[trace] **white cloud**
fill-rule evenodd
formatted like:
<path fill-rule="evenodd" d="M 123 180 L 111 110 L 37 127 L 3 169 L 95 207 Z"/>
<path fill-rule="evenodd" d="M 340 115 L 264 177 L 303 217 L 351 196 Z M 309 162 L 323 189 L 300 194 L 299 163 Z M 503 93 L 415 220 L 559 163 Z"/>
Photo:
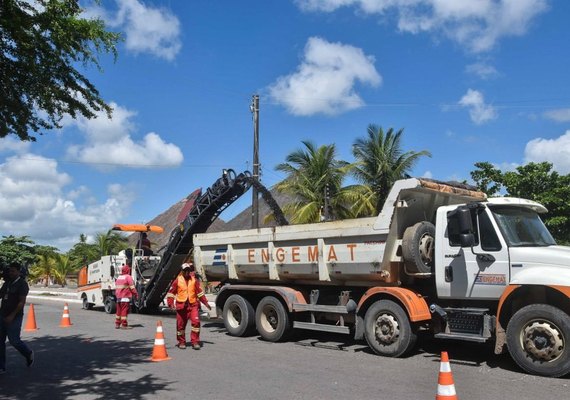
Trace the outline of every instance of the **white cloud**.
<path fill-rule="evenodd" d="M 319 113 L 334 115 L 360 107 L 365 104 L 354 88 L 357 81 L 373 86 L 381 85 L 382 78 L 374 67 L 374 58 L 367 55 L 359 48 L 339 43 L 331 43 L 317 37 L 310 37 L 306 45 L 304 57 L 296 72 L 286 76 L 279 77 L 275 83 L 268 88 L 271 98 L 278 103 L 284 105 L 293 115 L 307 116 Z"/>
<path fill-rule="evenodd" d="M 66 195 L 63 189 L 72 182 L 68 174 L 60 172 L 56 160 L 33 154 L 27 153 L 22 155 L 9 157 L 0 167 L 0 231 L 3 235 L 30 236 L 36 243 L 53 245 L 64 251 L 77 242 L 80 233 L 91 234 L 106 230 L 115 222 L 125 216 L 133 200 L 133 196 L 124 196 L 125 189 L 117 185 L 110 185 L 108 189 L 108 198 L 102 203 L 93 203 L 83 207 L 75 201 L 76 195 Z M 76 190 L 86 195 L 87 191 L 83 186 Z M 77 193 L 74 189 L 70 193 Z"/>
<path fill-rule="evenodd" d="M 100 17 L 111 27 L 123 30 L 126 37 L 125 44 L 127 49 L 137 53 L 149 53 L 170 61 L 174 59 L 181 49 L 181 25 L 179 20 L 173 13 L 166 9 L 150 7 L 137 0 L 116 0 L 118 7 L 116 14 L 109 10 L 98 7 L 87 8 L 84 14 L 87 18 Z"/>
<path fill-rule="evenodd" d="M 468 1 L 447 0 L 295 0 L 301 10 L 316 12 L 332 12 L 342 7 L 352 6 L 358 8 L 362 13 L 367 14 L 384 16 L 392 11 L 398 18 L 398 27 L 400 31 L 414 34 L 425 32 L 443 35 L 464 46 L 469 50 L 476 53 L 484 52 L 492 49 L 501 38 L 511 36 L 520 36 L 525 34 L 536 17 L 548 9 L 547 0 L 475 0 Z"/>
<path fill-rule="evenodd" d="M 28 151 L 28 150 L 32 142 L 22 141 L 11 136 L 9 136 L 4 138 L 0 138 L 0 153 L 6 152 L 13 153 L 22 153 Z"/>
<path fill-rule="evenodd" d="M 427 170 L 427 172 L 426 170 L 422 176 L 423 178 L 432 179 L 433 177 L 433 175 L 431 171 Z"/>
<path fill-rule="evenodd" d="M 135 142 L 130 135 L 135 131 L 136 127 L 132 120 L 136 113 L 111 102 L 113 109 L 113 116 L 110 120 L 104 112 L 100 112 L 97 117 L 93 119 L 79 118 L 73 122 L 86 136 L 87 140 L 85 144 L 70 146 L 67 151 L 67 155 L 70 159 L 88 163 L 92 163 L 100 169 L 108 170 L 119 165 L 127 167 L 140 168 L 172 167 L 180 165 L 184 159 L 179 147 L 171 143 L 167 143 L 157 134 L 153 132 L 147 133 L 141 141 Z"/>
<path fill-rule="evenodd" d="M 557 122 L 570 122 L 570 108 L 567 108 L 563 109 L 558 109 L 550 110 L 544 113 L 543 115 L 545 118 L 553 120 Z"/>
<path fill-rule="evenodd" d="M 499 74 L 495 67 L 484 62 L 478 62 L 466 66 L 466 72 L 475 75 L 484 80 L 487 80 L 498 76 Z"/>
<path fill-rule="evenodd" d="M 525 162 L 541 162 L 546 161 L 552 163 L 555 170 L 562 174 L 566 174 L 570 173 L 570 130 L 568 130 L 561 136 L 554 139 L 537 138 L 528 142 L 525 148 Z"/>
<path fill-rule="evenodd" d="M 481 124 L 486 122 L 497 118 L 497 113 L 495 109 L 492 105 L 485 104 L 484 97 L 482 93 L 476 90 L 468 89 L 467 93 L 462 97 L 458 103 L 460 106 L 468 108 L 471 120 L 477 124 Z"/>

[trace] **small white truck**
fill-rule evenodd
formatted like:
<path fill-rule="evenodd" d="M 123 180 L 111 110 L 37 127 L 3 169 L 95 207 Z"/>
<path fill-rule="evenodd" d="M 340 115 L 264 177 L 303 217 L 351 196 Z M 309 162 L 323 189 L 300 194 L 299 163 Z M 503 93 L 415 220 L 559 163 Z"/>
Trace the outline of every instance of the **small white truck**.
<path fill-rule="evenodd" d="M 141 239 L 135 248 L 124 250 L 115 255 L 107 255 L 81 269 L 78 278 L 78 298 L 82 301 L 83 309 L 89 310 L 94 307 L 104 307 L 105 312 L 112 314 L 116 312 L 115 281 L 121 273 L 122 266 L 128 264 L 131 268 L 131 275 L 138 286 L 146 284 L 154 274 L 161 260 L 161 256 L 153 255 L 145 255 Z M 162 232 L 162 228 L 157 226 L 138 224 L 126 225 L 116 224 L 112 230 L 131 232 Z M 140 294 L 140 288 L 136 289 Z"/>
<path fill-rule="evenodd" d="M 507 350 L 518 365 L 531 374 L 559 377 L 570 373 L 570 248 L 557 245 L 538 215 L 547 211 L 542 205 L 532 201 L 514 198 L 487 198 L 485 194 L 468 187 L 429 180 L 412 178 L 396 181 L 378 217 L 194 235 L 194 261 L 198 272 L 209 280 L 225 282 L 216 299 L 216 307 L 230 335 L 243 336 L 256 332 L 267 341 L 283 341 L 293 328 L 352 334 L 357 339 L 365 338 L 372 350 L 381 356 L 400 357 L 413 349 L 420 331 L 430 332 L 437 338 L 479 342 L 494 341 L 496 354 Z"/>

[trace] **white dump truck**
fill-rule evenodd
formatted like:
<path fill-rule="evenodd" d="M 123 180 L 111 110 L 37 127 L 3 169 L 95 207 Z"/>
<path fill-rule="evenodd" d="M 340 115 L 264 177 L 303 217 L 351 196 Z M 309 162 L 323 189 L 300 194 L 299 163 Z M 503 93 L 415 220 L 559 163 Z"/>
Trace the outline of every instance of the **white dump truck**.
<path fill-rule="evenodd" d="M 216 307 L 230 335 L 243 336 L 256 332 L 267 341 L 282 341 L 295 328 L 351 334 L 357 339 L 365 339 L 373 351 L 383 356 L 398 357 L 410 351 L 416 343 L 418 332 L 426 331 L 438 338 L 481 342 L 494 341 L 496 354 L 507 350 L 517 364 L 531 374 L 559 377 L 570 373 L 570 248 L 557 245 L 538 215 L 547 211 L 544 206 L 533 201 L 515 198 L 489 198 L 473 188 L 430 180 L 414 178 L 396 181 L 379 216 L 368 218 L 194 235 L 194 259 L 198 272 L 211 281 L 225 282 L 217 297 Z"/>

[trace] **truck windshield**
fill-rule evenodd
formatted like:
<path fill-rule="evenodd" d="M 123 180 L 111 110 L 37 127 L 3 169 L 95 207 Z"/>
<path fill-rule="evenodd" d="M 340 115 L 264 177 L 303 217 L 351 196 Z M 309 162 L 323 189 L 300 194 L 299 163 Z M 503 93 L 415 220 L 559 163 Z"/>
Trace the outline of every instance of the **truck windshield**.
<path fill-rule="evenodd" d="M 556 245 L 555 241 L 540 218 L 537 213 L 531 210 L 518 207 L 498 206 L 489 206 L 505 239 L 510 247 L 534 246 L 545 246 Z"/>

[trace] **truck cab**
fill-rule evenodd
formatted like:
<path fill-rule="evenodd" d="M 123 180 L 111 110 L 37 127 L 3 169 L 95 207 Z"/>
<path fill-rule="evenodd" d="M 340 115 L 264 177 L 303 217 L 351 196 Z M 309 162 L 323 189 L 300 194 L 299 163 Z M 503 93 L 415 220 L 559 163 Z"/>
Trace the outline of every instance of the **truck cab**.
<path fill-rule="evenodd" d="M 492 198 L 485 202 L 473 203 L 467 206 L 443 206 L 438 209 L 436 227 L 435 254 L 437 268 L 435 272 L 438 297 L 453 299 L 499 299 L 507 285 L 514 283 L 536 283 L 538 277 L 543 284 L 549 276 L 570 278 L 570 249 L 557 245 L 538 215 L 547 211 L 542 205 L 528 200 L 505 198 Z M 470 235 L 472 242 L 467 246 L 462 245 L 462 236 Z M 557 269 L 556 273 L 544 275 L 544 267 Z M 469 219 L 467 227 L 461 225 L 463 219 Z M 570 279 L 565 284 L 570 285 Z"/>
<path fill-rule="evenodd" d="M 570 325 L 570 247 L 558 246 L 539 216 L 548 211 L 540 204 L 529 200 L 510 198 L 492 198 L 482 202 L 476 202 L 464 205 L 442 206 L 437 210 L 435 237 L 435 278 L 437 294 L 437 307 L 432 305 L 432 310 L 444 320 L 444 328 L 435 336 L 476 340 L 482 338 L 495 336 L 495 353 L 502 353 L 506 346 L 514 360 L 526 371 L 542 375 L 557 376 L 567 373 L 570 369 L 569 350 L 567 341 Z"/>

